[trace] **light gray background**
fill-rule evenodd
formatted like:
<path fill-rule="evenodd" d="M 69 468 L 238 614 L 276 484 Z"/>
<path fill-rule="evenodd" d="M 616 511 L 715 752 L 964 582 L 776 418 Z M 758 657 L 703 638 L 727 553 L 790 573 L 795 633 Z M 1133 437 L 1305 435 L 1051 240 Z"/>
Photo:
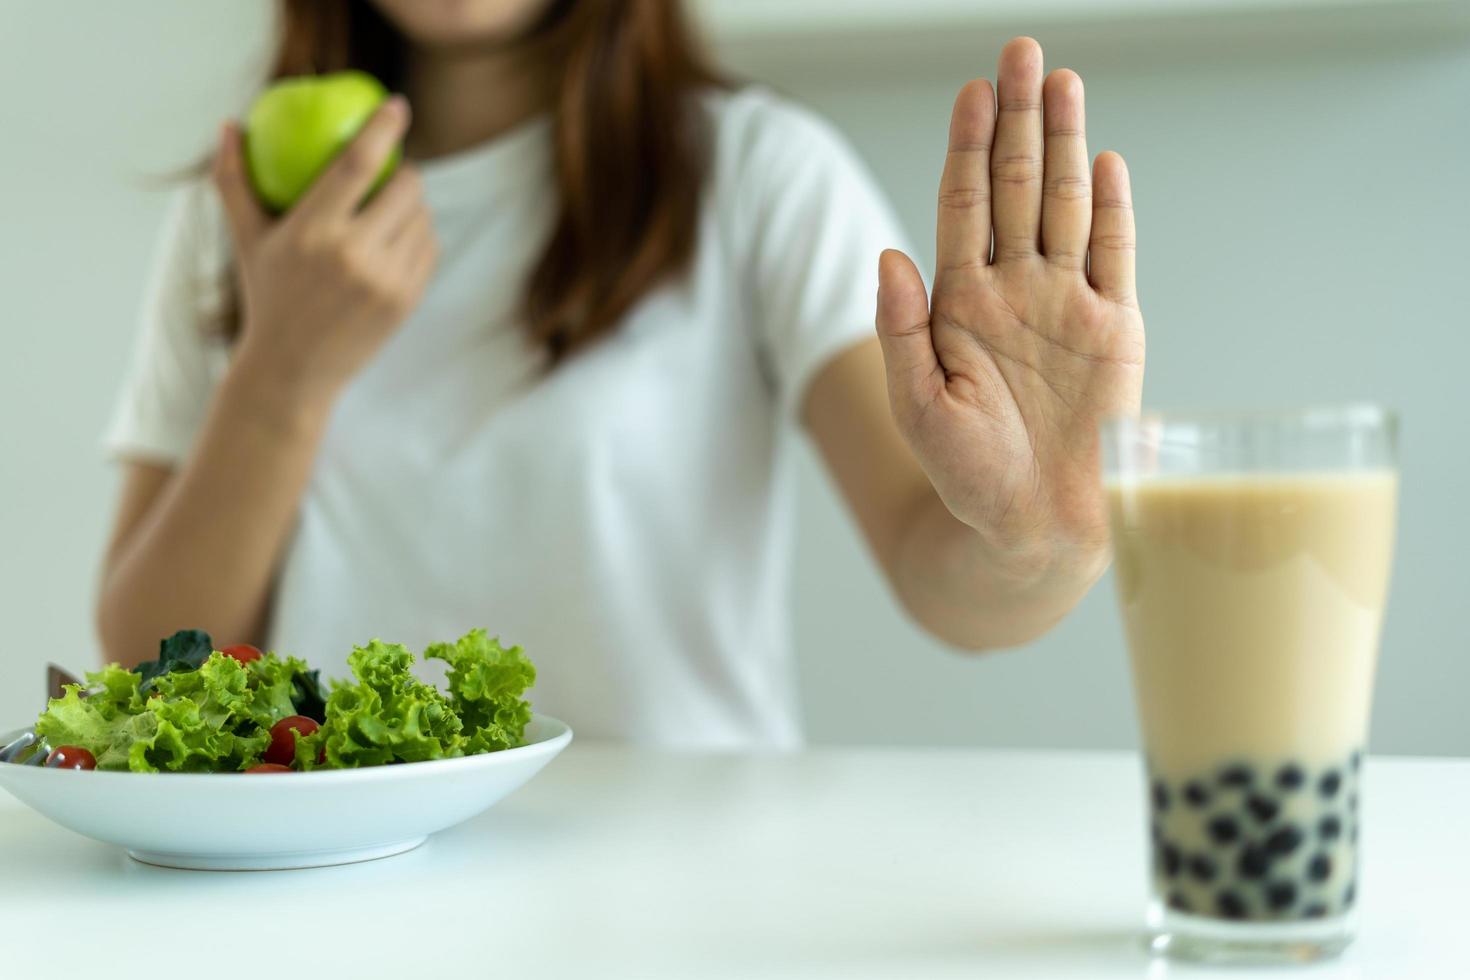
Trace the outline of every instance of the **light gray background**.
<path fill-rule="evenodd" d="M 1378 398 L 1405 413 L 1401 538 L 1374 721 L 1377 751 L 1470 754 L 1463 704 L 1470 682 L 1462 556 L 1470 537 L 1464 377 L 1470 354 L 1464 283 L 1470 226 L 1470 26 L 1463 3 L 1305 3 L 1186 4 L 1219 11 L 1154 17 L 1108 12 L 1112 5 L 1044 3 L 1027 21 L 977 2 L 975 14 L 874 31 L 833 25 L 815 36 L 744 24 L 718 46 L 733 66 L 815 106 L 847 132 L 897 203 L 925 267 L 932 259 L 932 206 L 950 98 L 967 76 L 991 72 L 1001 42 L 1016 31 L 1038 34 L 1052 64 L 1078 68 L 1087 80 L 1092 147 L 1123 150 L 1134 174 L 1140 231 L 1141 288 L 1149 332 L 1148 403 L 1159 407 Z M 134 313 L 164 198 L 141 179 L 200 155 L 218 119 L 243 105 L 268 16 L 268 3 L 179 0 L 53 4 L 0 0 L 0 476 L 0 719 L 25 719 L 37 706 L 42 662 L 87 665 L 93 649 L 90 609 L 94 572 L 116 485 L 95 446 L 134 335 Z M 1126 747 L 1134 737 L 1120 628 L 1106 580 L 1061 627 L 1029 649 L 977 657 L 948 654 L 900 618 L 816 464 L 804 465 L 795 609 L 810 734 L 815 741 Z"/>

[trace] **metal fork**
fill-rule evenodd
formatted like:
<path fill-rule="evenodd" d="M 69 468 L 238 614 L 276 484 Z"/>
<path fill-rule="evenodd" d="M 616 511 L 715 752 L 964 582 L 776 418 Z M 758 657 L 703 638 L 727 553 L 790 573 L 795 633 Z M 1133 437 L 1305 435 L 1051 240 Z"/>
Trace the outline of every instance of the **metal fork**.
<path fill-rule="evenodd" d="M 43 765 L 51 750 L 45 740 L 37 737 L 34 725 L 20 733 L 17 737 L 0 748 L 0 763 L 11 763 L 38 766 Z M 82 684 L 81 680 L 56 664 L 48 664 L 46 685 L 48 700 L 63 696 L 65 686 L 69 684 Z M 29 753 L 23 760 L 19 759 L 28 749 Z"/>
<path fill-rule="evenodd" d="M 41 759 L 48 753 L 42 752 L 39 748 L 22 761 L 18 761 L 21 754 L 33 746 L 43 746 L 43 741 L 38 739 L 34 729 L 26 729 L 16 738 L 0 748 L 0 763 L 11 762 L 26 765 L 36 765 L 41 764 L 36 760 Z"/>

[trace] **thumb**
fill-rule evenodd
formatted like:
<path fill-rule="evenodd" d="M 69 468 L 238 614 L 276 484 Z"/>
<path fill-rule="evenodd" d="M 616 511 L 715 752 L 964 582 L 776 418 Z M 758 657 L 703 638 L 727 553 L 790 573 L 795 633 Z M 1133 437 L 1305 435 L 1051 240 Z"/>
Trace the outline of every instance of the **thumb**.
<path fill-rule="evenodd" d="M 877 312 L 877 330 L 885 363 L 890 402 L 897 416 L 926 405 L 941 391 L 944 375 L 931 340 L 928 299 L 922 278 L 913 262 L 901 251 L 887 249 L 880 255 Z"/>
<path fill-rule="evenodd" d="M 237 251 L 242 251 L 250 246 L 270 223 L 270 219 L 256 200 L 246 172 L 241 134 L 236 123 L 226 122 L 221 129 L 219 146 L 212 165 L 212 179 L 221 198 Z"/>

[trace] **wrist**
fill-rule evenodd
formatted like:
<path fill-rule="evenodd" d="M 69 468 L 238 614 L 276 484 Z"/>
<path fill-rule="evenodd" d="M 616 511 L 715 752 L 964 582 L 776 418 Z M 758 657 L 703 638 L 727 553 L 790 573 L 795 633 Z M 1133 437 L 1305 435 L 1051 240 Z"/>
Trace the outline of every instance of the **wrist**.
<path fill-rule="evenodd" d="M 972 549 L 976 566 L 988 570 L 991 591 L 999 596 L 1013 600 L 1028 596 L 1039 602 L 1053 597 L 1061 601 L 1075 600 L 1088 590 L 1104 572 L 1108 563 L 1107 538 L 1096 541 L 1083 541 L 1039 529 L 1024 539 L 997 539 L 966 524 L 973 537 Z"/>
<path fill-rule="evenodd" d="M 254 421 L 268 428 L 279 437 L 315 439 L 324 430 L 337 394 L 335 387 L 318 383 L 303 374 L 278 363 L 278 359 L 254 348 L 247 342 L 242 342 L 233 357 L 222 386 L 222 394 L 235 408 Z"/>
<path fill-rule="evenodd" d="M 947 519 L 957 526 L 947 537 L 964 543 L 957 546 L 969 568 L 987 570 L 992 590 L 1017 595 L 1028 593 L 1084 593 L 1105 571 L 1111 555 L 1106 510 L 1070 508 L 1064 512 L 1048 505 L 1047 499 L 1018 500 L 1013 494 L 1004 507 L 991 500 L 983 508 L 973 499 L 955 501 L 936 493 L 932 501 L 930 521 L 937 524 Z"/>
<path fill-rule="evenodd" d="M 1014 646 L 1041 635 L 1063 617 L 1101 576 L 1108 563 L 1107 540 L 1084 543 L 1036 528 L 1031 535 L 1000 537 L 982 532 L 960 519 L 935 497 L 930 505 L 916 511 L 901 546 L 896 581 L 901 599 L 912 615 L 938 637 L 960 648 L 985 649 Z"/>

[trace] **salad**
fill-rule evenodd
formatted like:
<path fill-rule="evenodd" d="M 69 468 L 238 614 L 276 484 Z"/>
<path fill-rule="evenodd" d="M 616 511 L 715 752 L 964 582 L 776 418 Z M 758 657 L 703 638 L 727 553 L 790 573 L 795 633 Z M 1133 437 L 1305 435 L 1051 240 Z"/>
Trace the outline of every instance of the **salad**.
<path fill-rule="evenodd" d="M 86 685 L 67 685 L 61 698 L 52 699 L 36 723 L 36 736 L 55 747 L 45 764 L 55 767 L 142 772 L 281 772 L 358 767 L 459 757 L 519 746 L 532 711 L 523 694 L 535 682 L 535 668 L 518 647 L 507 648 L 477 628 L 453 643 L 436 643 L 423 652 L 425 658 L 447 662 L 447 694 L 413 675 L 414 654 L 402 645 L 374 641 L 354 649 L 348 659 L 352 681 L 334 681 L 328 691 L 305 662 L 243 645 L 215 649 L 208 633 L 184 630 L 161 642 L 160 657 L 130 671 L 114 663 L 86 676 Z"/>

